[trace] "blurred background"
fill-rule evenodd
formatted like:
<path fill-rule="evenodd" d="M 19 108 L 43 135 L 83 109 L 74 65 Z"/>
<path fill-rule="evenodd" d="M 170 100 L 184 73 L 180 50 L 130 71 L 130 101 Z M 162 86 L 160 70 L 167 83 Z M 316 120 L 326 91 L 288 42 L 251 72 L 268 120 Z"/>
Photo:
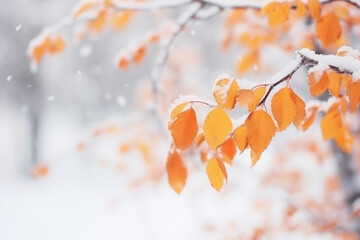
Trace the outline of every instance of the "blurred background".
<path fill-rule="evenodd" d="M 0 11 L 0 239 L 62 239 L 271 239 L 359 239 L 357 220 L 349 216 L 347 191 L 354 192 L 353 179 L 348 185 L 349 190 L 344 190 L 339 159 L 350 158 L 333 148 L 332 144 L 323 142 L 318 122 L 308 133 L 298 131 L 293 127 L 284 133 L 279 133 L 256 167 L 251 168 L 248 150 L 236 157 L 233 167 L 228 168 L 229 182 L 219 194 L 209 184 L 204 166 L 192 150 L 186 154 L 190 174 L 185 188 L 179 196 L 170 188 L 165 171 L 165 164 L 170 142 L 167 130 L 167 110 L 178 95 L 194 94 L 201 98 L 212 100 L 212 87 L 217 77 L 224 72 L 236 76 L 235 63 L 247 49 L 232 47 L 224 53 L 221 43 L 226 35 L 224 28 L 226 14 L 193 23 L 176 39 L 162 76 L 163 85 L 167 95 L 161 109 L 160 120 L 152 112 L 152 95 L 150 79 L 161 45 L 148 47 L 144 61 L 125 70 L 120 69 L 114 64 L 117 53 L 137 45 L 154 31 L 165 29 L 187 8 L 183 7 L 174 10 L 137 13 L 129 24 L 117 31 L 107 27 L 99 34 L 88 34 L 81 42 L 76 39 L 76 26 L 71 26 L 60 30 L 66 44 L 65 50 L 53 56 L 46 55 L 34 72 L 27 54 L 29 43 L 46 29 L 70 14 L 75 2 L 68 0 L 16 0 L 3 2 Z M 262 55 L 265 71 L 255 65 L 246 77 L 260 81 L 275 73 L 294 58 L 294 54 L 268 46 Z M 297 73 L 292 88 L 305 99 L 310 99 L 304 81 L 307 68 Z M 357 175 L 358 165 L 354 162 L 348 170 Z M 239 112 L 233 117 L 240 117 L 244 112 Z"/>

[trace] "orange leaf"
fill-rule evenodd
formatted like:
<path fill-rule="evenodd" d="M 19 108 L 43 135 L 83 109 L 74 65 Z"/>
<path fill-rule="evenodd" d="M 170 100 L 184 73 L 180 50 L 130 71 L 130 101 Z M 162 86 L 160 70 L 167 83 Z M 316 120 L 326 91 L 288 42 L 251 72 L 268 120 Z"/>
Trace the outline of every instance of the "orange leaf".
<path fill-rule="evenodd" d="M 90 2 L 85 2 L 76 9 L 73 15 L 74 18 L 76 18 L 88 10 L 93 7 L 94 3 Z"/>
<path fill-rule="evenodd" d="M 117 30 L 124 28 L 130 21 L 132 16 L 133 16 L 133 12 L 131 11 L 126 11 L 119 13 L 115 13 L 112 17 L 111 22 L 114 29 Z"/>
<path fill-rule="evenodd" d="M 136 64 L 140 64 L 143 60 L 146 54 L 146 47 L 147 46 L 143 45 L 136 49 L 136 50 L 133 55 L 133 60 Z"/>
<path fill-rule="evenodd" d="M 107 12 L 104 8 L 103 10 L 99 11 L 97 18 L 89 22 L 88 23 L 88 27 L 94 31 L 96 33 L 100 33 L 104 28 L 106 24 L 106 20 Z"/>
<path fill-rule="evenodd" d="M 189 103 L 190 102 L 184 102 L 180 104 L 173 109 L 171 113 L 171 117 L 170 118 L 172 122 L 184 109 Z"/>
<path fill-rule="evenodd" d="M 321 128 L 324 140 L 327 140 L 332 138 L 336 136 L 340 129 L 342 125 L 342 120 L 340 115 L 338 111 L 337 110 L 334 110 L 327 112 L 325 116 L 323 118 L 321 122 Z"/>
<path fill-rule="evenodd" d="M 333 6 L 333 11 L 336 16 L 340 19 L 343 19 L 344 20 L 348 18 L 350 14 L 348 8 L 345 6 L 339 3 L 334 3 Z"/>
<path fill-rule="evenodd" d="M 276 8 L 268 14 L 268 21 L 270 28 L 274 28 L 278 26 L 288 20 L 289 17 L 290 7 L 289 3 L 283 2 L 285 3 L 278 4 Z"/>
<path fill-rule="evenodd" d="M 249 68 L 258 63 L 258 54 L 256 51 L 252 51 L 248 53 L 242 56 L 242 57 L 239 61 L 237 65 L 237 72 L 240 74 L 244 74 Z"/>
<path fill-rule="evenodd" d="M 266 92 L 266 87 L 264 86 L 260 86 L 262 87 L 258 87 L 253 90 L 254 96 L 254 97 L 250 104 L 248 108 L 249 112 L 253 112 L 255 110 L 262 99 Z"/>
<path fill-rule="evenodd" d="M 293 92 L 290 88 L 286 87 L 284 87 L 275 94 L 272 99 L 271 104 L 272 112 L 275 119 L 276 120 L 281 131 L 285 130 L 291 123 L 294 119 L 296 115 L 296 106 L 293 100 L 292 96 Z"/>
<path fill-rule="evenodd" d="M 187 169 L 184 162 L 182 158 L 176 150 L 174 148 L 173 153 L 169 154 L 167 159 L 166 168 L 168 176 L 168 180 L 170 185 L 173 189 L 173 190 L 179 194 L 180 194 L 186 183 L 187 175 Z"/>
<path fill-rule="evenodd" d="M 252 149 L 250 154 L 251 158 L 251 167 L 252 167 L 257 163 L 261 156 L 261 153 L 257 154 L 259 153 L 257 153 L 253 150 Z"/>
<path fill-rule="evenodd" d="M 306 6 L 301 0 L 297 0 L 295 1 L 296 9 L 296 16 L 297 18 L 304 17 L 306 14 L 307 8 L 306 10 Z"/>
<path fill-rule="evenodd" d="M 308 83 L 310 87 L 310 94 L 315 97 L 325 92 L 328 87 L 330 82 L 329 79 L 328 75 L 325 70 L 319 79 L 318 80 L 315 74 L 316 73 L 311 72 L 308 76 Z"/>
<path fill-rule="evenodd" d="M 340 88 L 341 84 L 341 75 L 334 71 L 333 71 L 328 75 L 329 79 L 329 90 L 330 92 L 333 96 L 338 97 L 339 95 Z"/>
<path fill-rule="evenodd" d="M 352 82 L 350 83 L 348 88 L 348 92 L 350 107 L 350 112 L 355 112 L 359 104 L 360 100 L 360 81 L 355 81 L 357 82 Z"/>
<path fill-rule="evenodd" d="M 293 123 L 297 128 L 299 128 L 304 119 L 306 113 L 305 110 L 306 105 L 304 101 L 297 95 L 292 90 L 292 94 L 291 96 L 296 107 L 296 114 L 294 118 Z"/>
<path fill-rule="evenodd" d="M 315 20 L 318 20 L 320 18 L 322 7 L 321 8 L 321 3 L 317 0 L 308 0 L 308 6 L 310 14 Z"/>
<path fill-rule="evenodd" d="M 248 145 L 247 138 L 246 140 L 247 133 L 247 129 L 245 125 L 240 125 L 242 126 L 237 127 L 234 132 L 234 137 L 236 144 L 240 151 L 241 152 L 243 152 L 246 148 Z"/>
<path fill-rule="evenodd" d="M 252 112 L 248 117 L 245 122 L 247 129 L 247 141 L 252 149 L 259 155 L 265 150 L 271 141 L 276 131 L 276 127 L 273 120 L 266 112 L 262 110 L 257 110 L 259 111 Z"/>
<path fill-rule="evenodd" d="M 239 105 L 242 107 L 248 106 L 253 100 L 255 96 L 253 91 L 248 89 L 240 89 L 238 93 L 238 95 L 236 99 Z"/>
<path fill-rule="evenodd" d="M 352 133 L 350 132 L 348 128 L 343 125 L 338 132 L 334 138 L 335 142 L 340 149 L 349 154 L 351 154 L 353 148 L 354 142 L 354 137 Z"/>
<path fill-rule="evenodd" d="M 192 107 L 189 109 L 179 114 L 175 120 L 170 124 L 169 128 L 174 141 L 176 147 L 181 150 L 184 150 L 190 147 L 196 136 L 198 131 L 198 127 L 197 120 L 195 112 Z"/>
<path fill-rule="evenodd" d="M 222 107 L 226 109 L 233 109 L 235 105 L 236 101 L 236 97 L 239 89 L 238 85 L 235 79 L 224 78 L 217 81 L 213 93 L 213 95 L 217 103 Z"/>
<path fill-rule="evenodd" d="M 268 14 L 273 11 L 274 11 L 278 8 L 279 4 L 278 2 L 274 1 L 272 2 L 271 2 L 267 4 L 261 9 L 261 13 L 264 14 Z"/>
<path fill-rule="evenodd" d="M 205 138 L 204 139 L 204 134 L 202 133 L 200 133 L 197 137 L 195 141 L 195 146 L 198 147 L 204 142 Z"/>
<path fill-rule="evenodd" d="M 340 24 L 338 19 L 332 12 L 328 13 L 319 20 L 316 25 L 316 29 L 317 35 L 320 39 L 323 45 L 326 46 L 336 42 L 340 37 L 342 32 Z"/>
<path fill-rule="evenodd" d="M 315 107 L 312 107 L 308 109 L 306 118 L 305 118 L 303 123 L 302 126 L 303 131 L 306 131 L 312 124 L 315 120 L 318 110 L 318 107 L 314 106 Z"/>
<path fill-rule="evenodd" d="M 130 60 L 129 59 L 125 57 L 121 57 L 118 61 L 117 65 L 118 67 L 119 68 L 124 70 L 129 68 L 130 64 Z"/>
<path fill-rule="evenodd" d="M 221 156 L 221 160 L 232 165 L 233 160 L 236 153 L 236 148 L 234 139 L 230 137 L 230 138 L 227 139 L 220 147 Z"/>
<path fill-rule="evenodd" d="M 220 191 L 224 183 L 227 179 L 227 174 L 226 169 L 222 161 L 221 162 L 218 158 L 214 157 L 215 158 L 210 159 L 208 163 L 207 164 L 206 169 L 208 177 L 213 188 L 214 188 L 218 191 Z"/>
<path fill-rule="evenodd" d="M 51 40 L 51 43 L 48 50 L 50 54 L 55 54 L 60 52 L 64 50 L 65 48 L 65 40 L 60 36 L 56 37 L 56 38 Z"/>
<path fill-rule="evenodd" d="M 215 149 L 224 142 L 226 138 L 230 133 L 232 129 L 232 123 L 227 113 L 219 106 L 214 109 L 207 115 L 205 120 L 204 122 L 203 129 L 205 138 L 211 148 Z"/>

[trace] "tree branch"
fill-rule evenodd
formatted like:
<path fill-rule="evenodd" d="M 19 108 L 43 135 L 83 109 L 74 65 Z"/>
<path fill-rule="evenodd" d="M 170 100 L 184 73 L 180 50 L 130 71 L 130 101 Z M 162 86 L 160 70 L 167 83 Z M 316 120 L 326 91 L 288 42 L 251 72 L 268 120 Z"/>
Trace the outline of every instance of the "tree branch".
<path fill-rule="evenodd" d="M 266 100 L 274 88 L 281 83 L 292 77 L 299 68 L 306 65 L 314 66 L 320 63 L 328 65 L 331 69 L 341 74 L 345 73 L 350 75 L 356 72 L 360 72 L 360 61 L 355 59 L 351 57 L 345 57 L 334 55 L 327 55 L 317 54 L 313 51 L 307 49 L 303 49 L 296 52 L 297 56 L 296 60 L 290 63 L 286 66 L 282 72 L 280 72 L 270 79 L 268 80 L 268 84 L 269 88 L 265 95 L 258 105 L 259 106 L 265 103 Z"/>

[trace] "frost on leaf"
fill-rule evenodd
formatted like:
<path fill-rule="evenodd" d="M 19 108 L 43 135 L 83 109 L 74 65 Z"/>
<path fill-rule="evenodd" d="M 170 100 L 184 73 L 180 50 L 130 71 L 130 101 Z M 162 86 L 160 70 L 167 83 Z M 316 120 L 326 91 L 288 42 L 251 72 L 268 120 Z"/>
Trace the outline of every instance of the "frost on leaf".
<path fill-rule="evenodd" d="M 314 72 L 310 72 L 308 76 L 308 83 L 310 87 L 310 94 L 315 97 L 325 92 L 328 88 L 330 83 L 328 75 L 326 71 L 321 72 L 323 73 Z"/>
<path fill-rule="evenodd" d="M 276 127 L 273 120 L 266 112 L 262 110 L 257 110 L 259 111 L 252 112 L 248 117 L 245 122 L 247 130 L 247 140 L 252 150 L 259 155 L 265 150 L 275 135 Z"/>
<path fill-rule="evenodd" d="M 227 179 L 227 174 L 226 169 L 222 161 L 221 161 L 216 157 L 212 158 L 211 158 L 207 164 L 206 169 L 207 174 L 211 184 L 213 188 L 215 188 L 219 192 Z"/>
<path fill-rule="evenodd" d="M 237 94 L 239 89 L 236 79 L 224 78 L 222 78 L 216 82 L 213 92 L 213 95 L 217 103 L 222 107 L 226 109 L 233 109 L 235 105 L 236 101 Z"/>
<path fill-rule="evenodd" d="M 195 112 L 193 108 L 189 108 L 189 109 L 179 114 L 176 119 L 172 122 L 170 123 L 169 128 L 169 129 L 174 140 L 174 143 L 177 148 L 181 150 L 185 150 L 191 146 L 193 142 L 197 135 L 198 129 L 197 119 L 196 116 Z"/>
<path fill-rule="evenodd" d="M 179 153 L 174 149 L 169 154 L 167 160 L 166 166 L 166 170 L 168 175 L 168 180 L 171 187 L 179 194 L 185 186 L 187 177 L 187 169 L 183 160 Z"/>
<path fill-rule="evenodd" d="M 204 135 L 207 142 L 212 149 L 215 149 L 224 142 L 228 135 L 231 133 L 232 129 L 232 123 L 228 115 L 223 109 L 222 107 L 218 106 L 209 113 L 206 117 L 203 127 Z"/>
<path fill-rule="evenodd" d="M 293 91 L 289 88 L 288 87 L 284 87 L 275 94 L 272 99 L 271 103 L 271 107 L 273 115 L 275 119 L 276 120 L 280 130 L 281 131 L 285 130 L 293 121 L 296 115 L 297 111 L 296 106 L 294 102 L 292 97 Z"/>

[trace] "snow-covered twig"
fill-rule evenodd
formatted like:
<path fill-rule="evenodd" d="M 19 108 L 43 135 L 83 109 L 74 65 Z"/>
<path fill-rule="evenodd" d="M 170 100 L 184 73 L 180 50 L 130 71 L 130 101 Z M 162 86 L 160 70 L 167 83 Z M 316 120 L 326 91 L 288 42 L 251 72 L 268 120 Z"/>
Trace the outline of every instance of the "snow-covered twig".
<path fill-rule="evenodd" d="M 315 52 L 308 49 L 303 49 L 296 52 L 297 56 L 296 60 L 288 64 L 281 72 L 277 74 L 273 77 L 269 79 L 267 85 L 269 88 L 263 98 L 258 105 L 259 106 L 265 103 L 266 100 L 274 88 L 281 83 L 291 78 L 300 67 L 307 65 L 314 66 L 320 64 L 324 64 L 328 66 L 333 70 L 341 74 L 343 73 L 350 74 L 350 75 L 355 73 L 360 72 L 360 61 L 355 59 L 351 57 L 346 57 L 334 55 L 328 55 L 316 54 Z"/>

